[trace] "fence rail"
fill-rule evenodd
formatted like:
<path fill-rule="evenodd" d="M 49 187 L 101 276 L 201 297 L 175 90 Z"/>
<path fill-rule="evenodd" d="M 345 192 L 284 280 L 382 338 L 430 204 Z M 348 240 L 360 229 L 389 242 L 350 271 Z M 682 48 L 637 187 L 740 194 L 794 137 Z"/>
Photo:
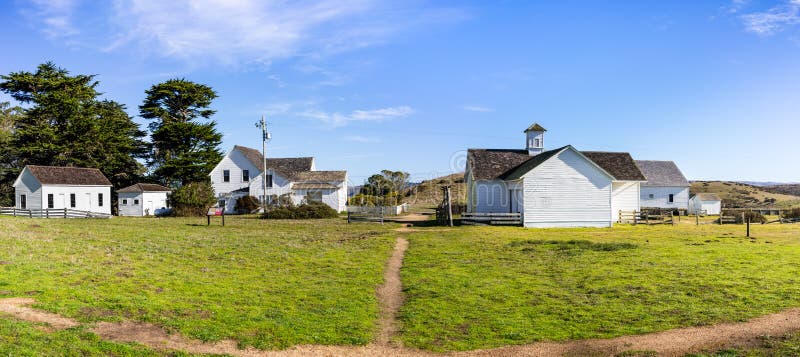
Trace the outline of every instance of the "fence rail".
<path fill-rule="evenodd" d="M 522 215 L 519 213 L 465 213 L 467 212 L 461 214 L 461 224 L 466 225 L 522 225 Z"/>
<path fill-rule="evenodd" d="M 0 207 L 0 215 L 4 215 L 34 218 L 111 218 L 110 214 L 87 211 L 67 209 L 68 208 L 58 209 L 20 209 L 12 207 Z"/>
<path fill-rule="evenodd" d="M 633 225 L 642 224 L 650 225 L 663 224 L 675 224 L 675 217 L 674 212 L 670 210 L 666 211 L 649 211 L 645 210 L 641 211 L 624 211 L 620 210 L 618 213 L 618 223 L 635 224 Z"/>
<path fill-rule="evenodd" d="M 364 210 L 356 212 L 348 211 L 347 214 L 347 223 L 366 222 L 374 222 L 382 224 L 384 223 L 384 211 L 381 209 L 377 209 L 375 210 Z"/>

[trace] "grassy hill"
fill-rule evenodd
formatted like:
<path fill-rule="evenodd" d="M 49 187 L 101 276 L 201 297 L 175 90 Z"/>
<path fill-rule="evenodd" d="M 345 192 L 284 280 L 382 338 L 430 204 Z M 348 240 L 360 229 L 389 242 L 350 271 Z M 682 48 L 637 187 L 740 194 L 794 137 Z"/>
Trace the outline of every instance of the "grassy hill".
<path fill-rule="evenodd" d="M 403 193 L 406 198 L 405 201 L 412 204 L 427 206 L 437 206 L 443 199 L 442 187 L 449 184 L 451 187 L 452 198 L 453 202 L 466 202 L 466 189 L 464 177 L 464 173 L 462 172 L 436 178 L 424 181 L 419 184 L 405 190 Z"/>
<path fill-rule="evenodd" d="M 761 189 L 773 193 L 781 194 L 786 195 L 796 196 L 800 197 L 800 184 L 782 184 L 778 185 L 765 186 Z"/>
<path fill-rule="evenodd" d="M 800 206 L 800 196 L 790 195 L 774 191 L 768 190 L 764 187 L 759 187 L 741 183 L 722 181 L 692 181 L 690 191 L 692 194 L 697 193 L 717 193 L 722 199 L 724 207 L 760 208 L 763 207 L 787 207 Z"/>

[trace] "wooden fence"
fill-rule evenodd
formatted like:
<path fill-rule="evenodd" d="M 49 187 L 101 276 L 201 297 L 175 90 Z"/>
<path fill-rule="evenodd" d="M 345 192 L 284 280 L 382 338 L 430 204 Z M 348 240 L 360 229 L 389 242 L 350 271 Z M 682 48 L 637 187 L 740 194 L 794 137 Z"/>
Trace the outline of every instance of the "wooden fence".
<path fill-rule="evenodd" d="M 347 223 L 366 222 L 376 222 L 382 224 L 384 223 L 384 210 L 380 207 L 365 207 L 356 211 L 352 211 L 348 210 L 347 215 Z"/>
<path fill-rule="evenodd" d="M 461 224 L 466 225 L 523 225 L 521 213 L 461 213 Z"/>
<path fill-rule="evenodd" d="M 618 223 L 633 224 L 635 225 L 640 224 L 652 225 L 661 224 L 675 224 L 675 216 L 672 210 L 658 211 L 649 210 L 645 211 L 624 211 L 620 210 L 618 213 Z"/>
<path fill-rule="evenodd" d="M 0 215 L 6 215 L 33 218 L 111 218 L 110 214 L 87 211 L 75 210 L 65 208 L 61 209 L 19 209 L 12 207 L 2 207 L 0 210 Z"/>

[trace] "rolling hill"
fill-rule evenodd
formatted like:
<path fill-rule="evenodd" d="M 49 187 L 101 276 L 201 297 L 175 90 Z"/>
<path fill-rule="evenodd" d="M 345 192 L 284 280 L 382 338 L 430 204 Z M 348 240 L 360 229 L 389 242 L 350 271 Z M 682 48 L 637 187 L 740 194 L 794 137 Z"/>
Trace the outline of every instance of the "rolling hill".
<path fill-rule="evenodd" d="M 773 191 L 770 187 L 776 187 L 778 186 L 763 187 L 759 187 L 742 183 L 723 181 L 692 181 L 690 190 L 691 194 L 700 193 L 717 193 L 721 198 L 723 203 L 723 207 L 742 208 L 759 208 L 772 207 L 785 208 L 789 207 L 800 206 L 800 196 L 787 194 L 780 192 L 777 189 Z M 791 192 L 789 189 L 782 192 Z"/>
<path fill-rule="evenodd" d="M 443 199 L 443 194 L 442 187 L 446 185 L 451 185 L 452 202 L 457 203 L 466 203 L 466 187 L 464 177 L 464 173 L 462 172 L 423 181 L 418 184 L 404 190 L 405 201 L 411 204 L 427 206 L 437 206 Z"/>

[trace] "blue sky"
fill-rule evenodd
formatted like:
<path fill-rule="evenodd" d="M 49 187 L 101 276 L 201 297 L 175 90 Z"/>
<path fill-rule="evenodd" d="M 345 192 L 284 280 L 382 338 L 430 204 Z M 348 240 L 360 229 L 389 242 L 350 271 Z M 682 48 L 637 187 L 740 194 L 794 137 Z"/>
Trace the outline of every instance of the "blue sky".
<path fill-rule="evenodd" d="M 800 125 L 800 0 L 762 1 L 597 1 L 396 1 L 350 0 L 289 2 L 233 0 L 119 1 L 38 0 L 0 2 L 0 33 L 4 39 L 0 73 L 33 69 L 49 59 L 74 73 L 96 74 L 105 97 L 126 104 L 134 117 L 147 87 L 177 76 L 212 86 L 220 96 L 214 103 L 219 130 L 224 134 L 224 151 L 237 144 L 260 148 L 260 136 L 253 124 L 265 113 L 273 134 L 268 157 L 316 156 L 318 169 L 347 169 L 354 184 L 382 169 L 405 170 L 419 180 L 462 170 L 466 148 L 523 148 L 523 128 L 536 121 L 548 129 L 544 144 L 552 149 L 569 143 L 581 150 L 629 151 L 636 159 L 675 160 L 689 179 L 800 181 L 800 165 L 796 156 Z"/>

